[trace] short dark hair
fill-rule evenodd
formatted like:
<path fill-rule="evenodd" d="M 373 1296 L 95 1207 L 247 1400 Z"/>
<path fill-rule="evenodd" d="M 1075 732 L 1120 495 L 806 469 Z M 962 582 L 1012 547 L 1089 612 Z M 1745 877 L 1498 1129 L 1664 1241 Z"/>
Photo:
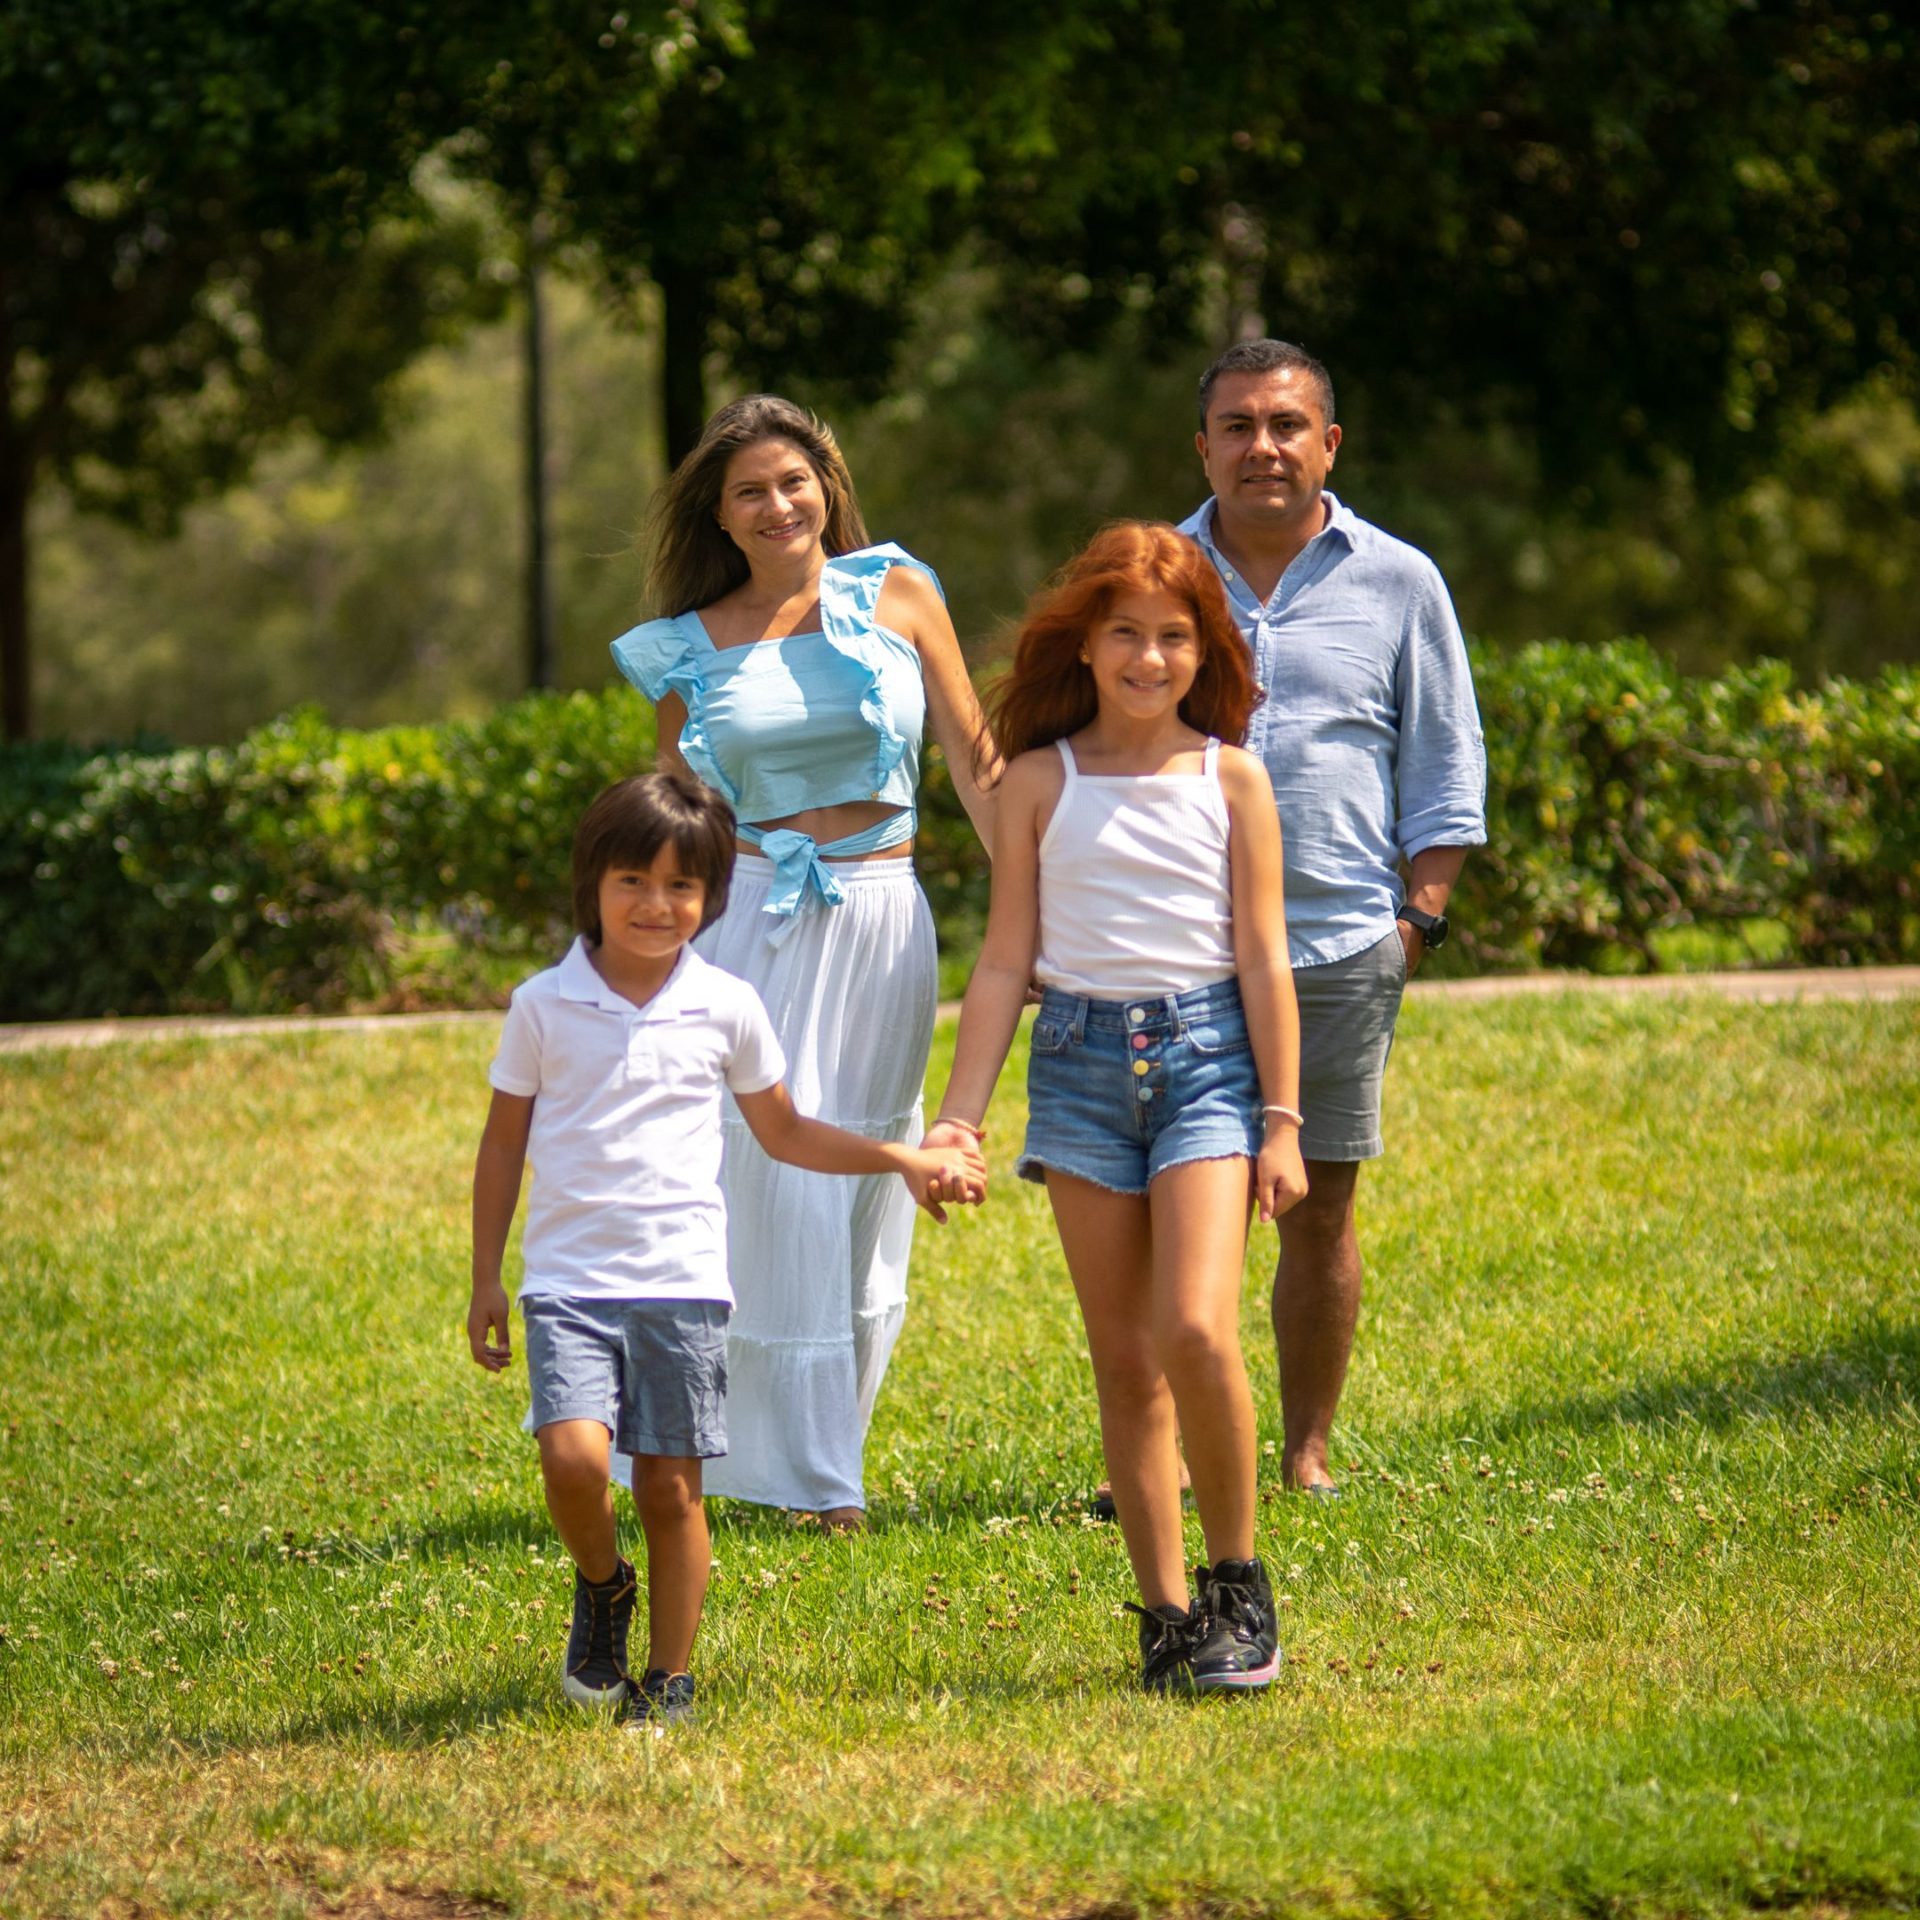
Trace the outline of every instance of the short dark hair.
<path fill-rule="evenodd" d="M 574 834 L 571 871 L 575 927 L 597 946 L 604 935 L 599 912 L 599 883 L 610 869 L 648 869 L 664 845 L 672 847 L 681 872 L 701 880 L 706 887 L 702 931 L 720 917 L 726 906 L 735 855 L 735 815 L 724 797 L 682 773 L 658 771 L 625 779 L 604 790 L 585 811 Z"/>
<path fill-rule="evenodd" d="M 1315 383 L 1323 415 L 1323 426 L 1335 423 L 1335 400 L 1332 380 L 1324 364 L 1301 346 L 1267 337 L 1238 342 L 1220 354 L 1201 377 L 1198 389 L 1199 427 L 1205 433 L 1211 393 L 1221 375 L 1237 373 L 1259 374 L 1295 369 Z"/>

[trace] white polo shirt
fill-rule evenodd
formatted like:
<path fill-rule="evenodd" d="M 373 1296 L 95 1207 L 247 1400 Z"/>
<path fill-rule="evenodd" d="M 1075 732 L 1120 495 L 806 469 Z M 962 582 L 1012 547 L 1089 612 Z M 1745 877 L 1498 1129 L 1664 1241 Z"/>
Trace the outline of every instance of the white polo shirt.
<path fill-rule="evenodd" d="M 490 1081 L 502 1093 L 535 1097 L 528 1152 L 534 1175 L 523 1242 L 524 1274 L 520 1295 L 734 1301 L 728 1274 L 725 1206 L 720 1190 L 722 1085 L 737 1094 L 764 1091 L 784 1078 L 785 1059 L 756 990 L 685 948 L 663 988 L 643 1007 L 636 1007 L 601 980 L 581 937 L 560 964 L 521 984 L 512 997 Z"/>

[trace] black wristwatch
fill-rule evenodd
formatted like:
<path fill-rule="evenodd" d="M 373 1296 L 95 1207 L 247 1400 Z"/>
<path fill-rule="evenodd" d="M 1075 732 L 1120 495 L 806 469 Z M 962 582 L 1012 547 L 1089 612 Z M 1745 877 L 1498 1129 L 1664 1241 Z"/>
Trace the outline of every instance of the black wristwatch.
<path fill-rule="evenodd" d="M 1403 904 L 1396 917 L 1417 928 L 1422 934 L 1425 947 L 1429 950 L 1436 950 L 1445 944 L 1449 928 L 1446 914 L 1433 915 L 1409 904 Z"/>

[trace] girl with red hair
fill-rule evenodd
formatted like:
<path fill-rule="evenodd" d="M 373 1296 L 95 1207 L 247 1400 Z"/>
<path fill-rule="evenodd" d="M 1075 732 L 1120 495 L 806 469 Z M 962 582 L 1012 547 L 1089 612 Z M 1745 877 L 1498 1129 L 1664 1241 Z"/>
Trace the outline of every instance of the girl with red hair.
<path fill-rule="evenodd" d="M 1046 1186 L 1087 1331 L 1113 1499 L 1140 1594 L 1142 1681 L 1149 1690 L 1241 1690 L 1269 1685 L 1279 1664 L 1273 1591 L 1255 1548 L 1255 1424 L 1237 1328 L 1250 1199 L 1272 1220 L 1307 1191 L 1298 1142 L 1298 1027 L 1285 929 L 1277 807 L 1264 766 L 1239 746 L 1258 695 L 1218 575 L 1199 547 L 1162 523 L 1122 522 L 1103 530 L 1031 606 L 990 712 L 1008 764 L 999 792 L 989 930 L 964 1003 L 953 1071 L 928 1145 L 975 1139 L 1033 980 L 1045 989 L 1030 1041 L 1028 1130 L 1016 1173 Z M 1176 1416 L 1209 1554 L 1191 1594 L 1184 1559 Z"/>

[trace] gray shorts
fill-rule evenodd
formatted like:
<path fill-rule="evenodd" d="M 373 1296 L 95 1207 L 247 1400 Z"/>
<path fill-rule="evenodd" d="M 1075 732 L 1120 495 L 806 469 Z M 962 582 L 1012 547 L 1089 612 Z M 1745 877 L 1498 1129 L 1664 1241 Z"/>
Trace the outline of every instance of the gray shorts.
<path fill-rule="evenodd" d="M 1303 1159 L 1353 1163 L 1383 1154 L 1380 1118 L 1383 1075 L 1406 982 L 1406 951 L 1397 927 L 1360 954 L 1326 964 L 1293 969 L 1301 1032 L 1301 1109 L 1305 1117 L 1299 1142 Z"/>
<path fill-rule="evenodd" d="M 592 1419 L 607 1427 L 620 1454 L 711 1459 L 725 1454 L 726 1328 L 731 1309 L 723 1302 L 669 1299 L 596 1300 L 544 1295 L 521 1301 L 532 1402 L 530 1421 L 533 1430 L 563 1420 Z"/>

